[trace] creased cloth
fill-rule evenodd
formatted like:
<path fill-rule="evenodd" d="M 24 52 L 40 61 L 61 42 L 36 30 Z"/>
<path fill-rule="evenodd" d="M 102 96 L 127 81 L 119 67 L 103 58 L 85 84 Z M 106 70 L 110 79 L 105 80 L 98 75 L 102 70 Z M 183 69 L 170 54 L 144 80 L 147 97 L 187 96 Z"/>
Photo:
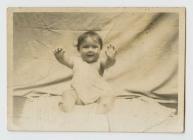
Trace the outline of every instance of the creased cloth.
<path fill-rule="evenodd" d="M 14 13 L 14 44 L 14 72 L 13 83 L 14 95 L 22 95 L 33 92 L 42 92 L 60 94 L 67 86 L 72 77 L 72 73 L 71 70 L 57 62 L 53 55 L 53 48 L 62 47 L 71 54 L 75 56 L 77 55 L 77 51 L 74 46 L 79 35 L 88 30 L 95 30 L 102 36 L 104 43 L 104 47 L 110 43 L 114 45 L 118 48 L 117 59 L 116 64 L 105 72 L 104 76 L 114 89 L 118 96 L 121 92 L 136 91 L 147 93 L 166 94 L 170 94 L 177 95 L 177 81 L 178 59 L 178 14 L 172 13 L 129 13 L 122 11 L 124 12 L 114 13 L 42 13 Z"/>
<path fill-rule="evenodd" d="M 133 132 L 162 131 L 174 131 L 178 129 L 176 121 L 170 124 L 171 120 L 175 120 L 177 111 L 172 109 L 161 106 L 160 103 L 168 103 L 168 99 L 172 101 L 174 98 L 175 109 L 177 109 L 177 105 L 178 87 L 177 83 L 178 79 L 178 52 L 179 18 L 178 14 L 172 13 L 145 13 L 141 12 L 135 13 L 123 12 L 109 12 L 105 13 L 101 12 L 95 13 L 96 12 L 50 13 L 15 13 L 13 19 L 13 30 L 13 81 L 9 88 L 13 89 L 14 103 L 14 115 L 20 125 L 13 129 L 32 130 L 61 130 L 114 131 L 129 131 Z M 75 46 L 79 35 L 87 30 L 93 30 L 100 34 L 103 39 L 104 44 L 104 48 L 109 44 L 114 45 L 118 50 L 115 65 L 108 69 L 104 73 L 104 77 L 120 100 L 116 100 L 116 104 L 111 113 L 107 121 L 106 115 L 96 117 L 95 113 L 89 113 L 95 110 L 93 104 L 84 107 L 80 106 L 76 106 L 73 112 L 80 115 L 73 115 L 59 111 L 57 104 L 59 99 L 56 100 L 70 85 L 72 78 L 72 70 L 61 64 L 56 60 L 53 54 L 53 50 L 59 47 L 63 48 L 73 56 L 79 56 Z M 155 102 L 159 99 L 159 103 Z M 104 51 L 101 55 L 104 56 Z M 32 102 L 27 99 L 32 99 Z M 22 101 L 24 97 L 25 101 Z"/>

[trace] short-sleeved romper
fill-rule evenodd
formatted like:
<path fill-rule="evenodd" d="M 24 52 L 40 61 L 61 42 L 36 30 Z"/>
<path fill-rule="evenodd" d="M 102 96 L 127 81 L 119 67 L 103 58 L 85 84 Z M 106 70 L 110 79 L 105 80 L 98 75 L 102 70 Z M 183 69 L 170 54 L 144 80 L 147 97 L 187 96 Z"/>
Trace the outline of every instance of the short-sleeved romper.
<path fill-rule="evenodd" d="M 89 104 L 94 102 L 102 96 L 109 96 L 111 95 L 113 91 L 110 86 L 99 73 L 100 63 L 97 63 L 97 67 L 94 67 L 90 64 L 84 61 L 80 58 L 74 58 L 73 75 L 71 87 L 75 92 L 76 96 L 80 99 L 83 104 Z"/>

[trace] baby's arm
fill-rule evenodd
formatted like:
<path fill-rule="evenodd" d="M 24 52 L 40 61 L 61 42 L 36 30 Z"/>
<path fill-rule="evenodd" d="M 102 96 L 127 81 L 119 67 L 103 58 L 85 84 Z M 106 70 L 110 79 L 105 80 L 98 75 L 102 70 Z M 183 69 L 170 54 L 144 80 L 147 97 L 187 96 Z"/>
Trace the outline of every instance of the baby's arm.
<path fill-rule="evenodd" d="M 106 56 L 105 59 L 101 60 L 101 64 L 104 69 L 106 69 L 112 66 L 112 64 L 113 66 L 116 60 L 115 58 L 116 56 L 116 50 L 114 46 L 110 45 L 109 45 L 105 51 Z"/>
<path fill-rule="evenodd" d="M 54 52 L 54 54 L 57 60 L 62 64 L 63 64 L 72 69 L 73 67 L 73 62 L 71 58 L 66 52 L 64 52 L 66 51 L 61 48 L 57 48 Z"/>

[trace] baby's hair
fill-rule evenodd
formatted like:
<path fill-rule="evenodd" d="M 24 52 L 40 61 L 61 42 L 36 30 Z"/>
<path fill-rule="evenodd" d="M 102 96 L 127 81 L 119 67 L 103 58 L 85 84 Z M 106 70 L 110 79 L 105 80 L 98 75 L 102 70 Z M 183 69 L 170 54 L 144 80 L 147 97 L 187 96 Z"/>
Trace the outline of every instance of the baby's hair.
<path fill-rule="evenodd" d="M 93 31 L 88 31 L 86 32 L 85 32 L 78 37 L 77 48 L 79 51 L 80 46 L 84 41 L 87 37 L 96 37 L 97 40 L 99 44 L 101 49 L 102 49 L 103 43 L 102 38 L 99 36 L 100 35 Z"/>

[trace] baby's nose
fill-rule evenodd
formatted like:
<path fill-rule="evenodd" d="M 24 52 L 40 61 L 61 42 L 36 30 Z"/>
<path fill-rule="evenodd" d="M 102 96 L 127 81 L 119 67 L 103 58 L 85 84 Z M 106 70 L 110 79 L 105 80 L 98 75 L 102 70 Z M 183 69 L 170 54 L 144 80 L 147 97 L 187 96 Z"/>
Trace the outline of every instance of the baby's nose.
<path fill-rule="evenodd" d="M 91 45 L 88 49 L 89 51 L 93 51 L 94 50 L 92 46 Z"/>

